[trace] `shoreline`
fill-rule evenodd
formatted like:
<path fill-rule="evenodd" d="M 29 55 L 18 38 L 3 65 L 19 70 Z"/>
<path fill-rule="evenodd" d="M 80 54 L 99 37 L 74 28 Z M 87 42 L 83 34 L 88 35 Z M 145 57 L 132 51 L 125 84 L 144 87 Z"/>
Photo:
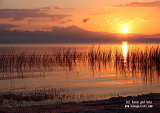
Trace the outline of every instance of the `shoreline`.
<path fill-rule="evenodd" d="M 23 113 L 44 113 L 42 112 L 48 113 L 46 112 L 55 113 L 62 113 L 66 112 L 75 113 L 107 113 L 105 112 L 110 113 L 124 113 L 141 112 L 143 113 L 148 112 L 146 113 L 160 112 L 160 93 L 150 93 L 148 94 L 144 94 L 135 96 L 131 96 L 123 97 L 122 96 L 116 97 L 112 97 L 108 99 L 104 100 L 90 101 L 79 102 L 77 103 L 75 102 L 61 103 L 53 105 L 42 105 L 25 107 L 13 108 L 5 108 L 1 107 L 0 110 L 0 112 L 5 113 L 16 113 L 16 112 L 20 113 L 24 112 Z M 128 106 L 129 104 L 129 108 Z"/>

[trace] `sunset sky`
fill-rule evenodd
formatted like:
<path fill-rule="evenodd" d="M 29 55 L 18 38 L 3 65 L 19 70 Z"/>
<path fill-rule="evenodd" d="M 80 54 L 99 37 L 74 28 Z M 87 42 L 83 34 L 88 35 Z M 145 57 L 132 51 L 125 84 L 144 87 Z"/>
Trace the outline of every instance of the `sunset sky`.
<path fill-rule="evenodd" d="M 32 31 L 36 30 L 45 31 L 49 31 L 54 30 L 55 26 L 64 27 L 75 25 L 86 30 L 92 31 L 96 31 L 114 33 L 121 33 L 123 27 L 127 27 L 129 33 L 143 34 L 147 35 L 152 34 L 156 34 L 160 33 L 160 1 L 144 0 L 119 0 L 121 1 L 115 0 L 0 0 L 0 29 L 15 30 L 27 30 Z"/>

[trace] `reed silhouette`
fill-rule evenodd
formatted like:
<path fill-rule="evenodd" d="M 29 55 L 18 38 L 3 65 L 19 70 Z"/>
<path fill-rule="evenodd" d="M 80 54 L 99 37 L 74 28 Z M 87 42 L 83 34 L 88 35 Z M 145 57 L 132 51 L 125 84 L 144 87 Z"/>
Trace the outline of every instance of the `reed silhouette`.
<path fill-rule="evenodd" d="M 125 60 L 122 51 L 116 48 L 110 48 L 106 50 L 102 50 L 100 47 L 96 48 L 94 48 L 94 47 L 89 50 L 84 52 L 71 49 L 72 48 L 59 50 L 52 53 L 47 53 L 43 54 L 41 53 L 37 53 L 17 52 L 13 51 L 9 53 L 4 54 L 0 54 L 0 80 L 9 79 L 34 77 L 34 75 L 35 74 L 29 75 L 24 74 L 24 73 L 29 72 L 33 72 L 33 74 L 35 70 L 38 72 L 43 72 L 54 71 L 55 66 L 56 67 L 64 67 L 71 71 L 75 69 L 72 69 L 78 65 L 84 66 L 88 65 L 91 69 L 92 70 L 101 71 L 105 71 L 106 67 L 111 65 L 111 63 L 114 67 L 117 73 L 121 73 L 121 75 L 125 75 L 129 72 L 132 76 L 136 77 L 137 76 L 141 76 L 144 82 L 147 82 L 152 83 L 153 78 L 157 78 L 158 79 L 160 75 L 160 50 L 159 46 L 155 47 L 147 47 L 143 50 L 139 48 L 131 48 L 129 49 L 127 54 L 127 58 Z M 39 75 L 40 76 L 45 76 L 43 75 Z M 37 77 L 38 75 L 35 75 Z"/>
<path fill-rule="evenodd" d="M 12 106 L 19 107 L 26 106 L 25 103 L 26 102 L 37 102 L 35 103 L 42 102 L 49 102 L 49 101 L 53 103 L 53 104 L 59 102 L 68 102 L 83 101 L 91 99 L 95 99 L 96 98 L 95 95 L 91 94 L 77 93 L 70 92 L 65 88 L 58 88 L 60 89 L 53 88 L 49 88 L 45 89 L 46 88 L 42 89 L 36 89 L 32 91 L 23 91 L 19 92 L 15 91 L 1 92 L 0 93 L 0 106 L 5 106 L 6 102 L 7 103 L 7 107 L 14 107 Z M 24 105 L 23 103 L 24 101 Z"/>
<path fill-rule="evenodd" d="M 160 76 L 160 50 L 159 46 L 155 47 L 145 47 L 144 49 L 138 48 L 131 48 L 129 49 L 126 57 L 123 56 L 122 50 L 115 48 L 109 48 L 105 50 L 101 49 L 100 46 L 98 48 L 94 48 L 94 47 L 87 51 L 77 51 L 76 49 L 66 48 L 61 50 L 55 51 L 52 53 L 37 53 L 17 52 L 13 50 L 11 52 L 7 53 L 0 54 L 0 80 L 12 79 L 29 78 L 44 76 L 43 74 L 34 74 L 36 72 L 54 72 L 54 68 L 60 67 L 64 67 L 70 71 L 74 70 L 74 67 L 79 66 L 89 66 L 91 70 L 103 72 L 107 71 L 107 67 L 113 66 L 116 72 L 120 76 L 131 76 L 135 78 L 141 77 L 144 84 L 151 84 L 158 81 Z M 58 89 L 52 88 L 48 89 L 36 90 L 32 92 L 27 91 L 25 92 L 12 91 L 6 92 L 0 92 L 0 102 L 2 106 L 6 100 L 12 103 L 16 101 L 21 106 L 23 101 L 33 101 L 35 102 L 52 100 L 57 101 L 68 101 L 83 100 L 92 98 L 96 97 L 92 94 L 78 94 L 69 92 L 65 89 Z M 25 74 L 31 72 L 34 73 L 33 74 Z"/>

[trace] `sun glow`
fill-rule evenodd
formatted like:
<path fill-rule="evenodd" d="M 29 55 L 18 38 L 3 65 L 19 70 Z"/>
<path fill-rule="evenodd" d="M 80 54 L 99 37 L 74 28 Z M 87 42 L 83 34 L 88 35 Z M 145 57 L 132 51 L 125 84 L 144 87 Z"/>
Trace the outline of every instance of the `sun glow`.
<path fill-rule="evenodd" d="M 122 33 L 128 33 L 128 28 L 127 27 L 123 27 L 122 29 Z"/>
<path fill-rule="evenodd" d="M 127 58 L 128 50 L 128 46 L 127 42 L 122 42 L 122 53 L 124 58 L 124 62 L 127 62 Z"/>

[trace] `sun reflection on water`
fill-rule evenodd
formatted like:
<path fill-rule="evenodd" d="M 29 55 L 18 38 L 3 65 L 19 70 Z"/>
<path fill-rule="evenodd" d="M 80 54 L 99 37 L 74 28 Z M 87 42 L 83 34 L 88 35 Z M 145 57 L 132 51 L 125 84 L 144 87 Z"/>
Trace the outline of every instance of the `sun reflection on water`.
<path fill-rule="evenodd" d="M 124 62 L 127 62 L 127 58 L 128 48 L 128 44 L 125 40 L 123 43 L 122 41 L 122 55 L 123 53 Z"/>

